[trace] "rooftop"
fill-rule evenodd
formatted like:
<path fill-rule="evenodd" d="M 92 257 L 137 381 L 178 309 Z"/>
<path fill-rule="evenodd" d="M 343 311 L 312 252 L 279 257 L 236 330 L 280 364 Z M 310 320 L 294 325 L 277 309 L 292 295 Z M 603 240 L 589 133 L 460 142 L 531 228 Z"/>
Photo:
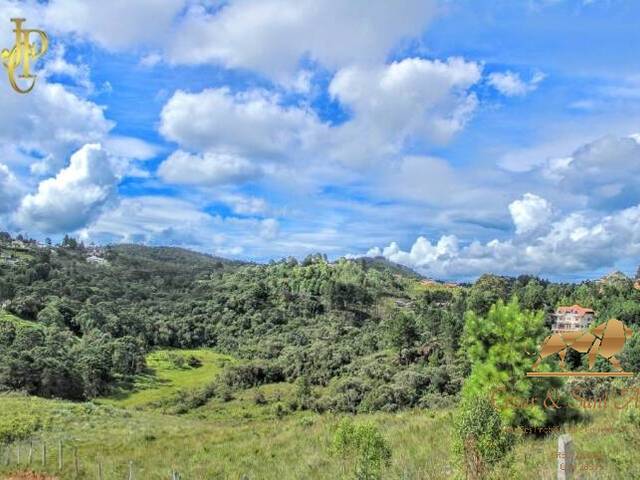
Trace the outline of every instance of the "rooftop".
<path fill-rule="evenodd" d="M 577 314 L 578 315 L 593 314 L 596 312 L 592 309 L 583 307 L 577 304 L 570 306 L 561 306 L 556 309 L 556 313 L 560 314 L 569 313 Z"/>

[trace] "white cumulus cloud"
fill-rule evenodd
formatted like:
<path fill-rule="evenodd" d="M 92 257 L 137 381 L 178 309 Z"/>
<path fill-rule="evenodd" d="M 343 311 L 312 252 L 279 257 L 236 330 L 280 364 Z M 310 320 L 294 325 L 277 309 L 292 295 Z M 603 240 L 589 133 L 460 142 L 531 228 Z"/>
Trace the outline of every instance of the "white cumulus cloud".
<path fill-rule="evenodd" d="M 20 96 L 8 88 L 0 88 L 0 102 L 3 106 L 0 110 L 0 142 L 18 145 L 25 149 L 39 152 L 47 159 L 39 169 L 40 173 L 58 169 L 64 160 L 72 151 L 89 142 L 98 141 L 106 135 L 114 124 L 104 118 L 103 108 L 68 91 L 61 85 L 48 83 L 39 78 L 37 86 L 29 95 Z"/>
<path fill-rule="evenodd" d="M 353 63 L 383 62 L 389 51 L 401 40 L 419 35 L 436 13 L 436 2 L 429 0 L 400 0 L 392 3 L 384 0 L 353 1 L 329 0 L 320 2 L 311 0 L 239 0 L 227 4 L 212 13 L 201 6 L 191 7 L 180 24 L 167 49 L 169 60 L 176 63 L 198 64 L 203 63 L 218 63 L 230 68 L 246 68 L 264 73 L 279 80 L 289 80 L 297 72 L 301 59 L 307 57 L 331 69 L 340 68 Z"/>
<path fill-rule="evenodd" d="M 255 179 L 261 176 L 261 169 L 245 158 L 232 154 L 207 152 L 202 155 L 195 155 L 179 150 L 170 155 L 160 166 L 158 172 L 161 178 L 169 183 L 211 186 L 241 183 Z"/>
<path fill-rule="evenodd" d="M 434 244 L 424 237 L 419 237 L 408 251 L 402 250 L 395 241 L 384 248 L 374 247 L 367 252 L 368 257 L 382 255 L 391 260 L 416 269 L 425 275 L 444 278 L 472 278 L 487 272 L 515 275 L 526 273 L 550 275 L 571 273 L 576 274 L 612 267 L 621 259 L 634 257 L 640 254 L 640 206 L 635 206 L 604 216 L 575 212 L 551 222 L 541 233 L 502 240 L 495 239 L 484 243 L 477 241 L 464 244 L 455 236 L 443 236 Z"/>
<path fill-rule="evenodd" d="M 44 180 L 40 183 L 36 192 L 23 198 L 17 213 L 17 222 L 27 228 L 36 228 L 43 232 L 51 233 L 72 232 L 85 226 L 97 218 L 107 204 L 115 198 L 118 180 L 107 155 L 99 144 L 87 144 L 71 156 L 69 166 L 61 170 L 55 177 Z"/>
<path fill-rule="evenodd" d="M 200 151 L 218 151 L 263 158 L 276 158 L 311 148 L 315 143 L 321 126 L 314 113 L 304 108 L 282 105 L 278 96 L 263 90 L 253 90 L 234 94 L 227 88 L 205 89 L 199 93 L 189 93 L 178 90 L 162 109 L 160 131 L 167 138 L 189 149 Z"/>
<path fill-rule="evenodd" d="M 543 165 L 541 173 L 546 178 L 554 182 L 564 191 L 583 196 L 590 206 L 628 207 L 640 203 L 640 143 L 636 136 L 621 137 L 609 135 L 580 147 L 570 157 L 551 158 Z"/>
<path fill-rule="evenodd" d="M 352 111 L 353 119 L 340 127 L 334 140 L 340 156 L 357 161 L 369 157 L 397 153 L 408 139 L 416 137 L 437 143 L 444 143 L 464 127 L 477 105 L 476 95 L 468 90 L 481 79 L 481 66 L 474 62 L 469 62 L 459 58 L 451 58 L 446 61 L 410 58 L 387 65 L 374 67 L 351 66 L 338 71 L 330 84 L 329 93 Z"/>
<path fill-rule="evenodd" d="M 516 229 L 516 233 L 521 234 L 529 233 L 537 230 L 547 225 L 553 214 L 551 204 L 545 199 L 534 194 L 526 193 L 522 199 L 516 200 L 509 205 L 509 209 Z"/>
<path fill-rule="evenodd" d="M 33 18 L 42 18 L 46 25 L 56 33 L 69 34 L 91 41 L 108 50 L 122 50 L 144 44 L 153 45 L 162 44 L 169 40 L 170 29 L 177 15 L 187 4 L 187 0 L 138 0 L 134 1 L 124 0 L 52 0 L 43 6 L 41 14 Z"/>

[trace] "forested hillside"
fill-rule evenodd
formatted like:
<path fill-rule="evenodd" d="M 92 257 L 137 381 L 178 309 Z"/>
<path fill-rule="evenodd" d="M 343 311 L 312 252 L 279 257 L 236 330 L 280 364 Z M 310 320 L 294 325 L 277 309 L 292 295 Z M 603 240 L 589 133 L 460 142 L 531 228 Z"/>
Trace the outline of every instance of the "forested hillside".
<path fill-rule="evenodd" d="M 0 238 L 0 302 L 4 312 L 0 321 L 0 388 L 44 396 L 83 399 L 109 394 L 114 387 L 145 370 L 145 354 L 160 347 L 189 348 L 208 347 L 243 360 L 227 369 L 224 378 L 227 388 L 240 389 L 273 382 L 296 383 L 299 408 L 358 412 L 449 404 L 458 394 L 473 362 L 461 347 L 468 311 L 483 317 L 497 301 L 517 298 L 520 310 L 540 312 L 544 319 L 557 305 L 579 303 L 595 308 L 600 318 L 617 317 L 635 328 L 640 314 L 640 294 L 630 279 L 616 276 L 599 283 L 557 284 L 526 276 L 511 278 L 485 275 L 472 285 L 451 285 L 425 281 L 414 272 L 381 259 L 340 260 L 329 263 L 323 255 L 313 255 L 302 261 L 287 259 L 262 266 L 235 262 L 179 249 L 125 245 L 88 248 L 68 237 L 60 246 L 40 245 L 23 239 L 16 241 L 5 234 Z M 637 362 L 637 342 L 625 350 L 626 361 Z"/>

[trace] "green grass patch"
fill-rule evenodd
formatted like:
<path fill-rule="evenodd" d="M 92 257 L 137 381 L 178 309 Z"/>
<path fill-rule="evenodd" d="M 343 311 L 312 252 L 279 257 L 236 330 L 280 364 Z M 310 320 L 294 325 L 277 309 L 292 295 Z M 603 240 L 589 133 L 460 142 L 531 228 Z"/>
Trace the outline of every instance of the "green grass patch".
<path fill-rule="evenodd" d="M 205 407 L 181 416 L 167 415 L 154 410 L 135 411 L 94 404 L 42 399 L 15 394 L 0 394 L 0 431 L 19 427 L 19 434 L 10 440 L 14 464 L 7 466 L 0 461 L 0 474 L 15 470 L 15 450 L 20 444 L 24 461 L 32 440 L 35 453 L 32 469 L 64 478 L 75 478 L 72 450 L 77 447 L 80 474 L 78 478 L 95 478 L 99 461 L 102 465 L 105 478 L 127 478 L 129 461 L 133 462 L 135 477 L 150 480 L 170 478 L 167 472 L 174 468 L 185 478 L 286 480 L 309 479 L 328 480 L 353 478 L 342 460 L 331 453 L 332 440 L 343 415 L 296 412 L 281 417 L 257 415 L 271 409 L 290 393 L 286 384 L 272 384 L 245 391 L 226 404 L 229 414 L 218 416 L 215 410 L 224 406 L 213 401 Z M 354 422 L 374 422 L 392 448 L 391 464 L 384 472 L 383 479 L 411 480 L 464 478 L 458 462 L 451 452 L 453 410 L 417 410 L 354 416 Z M 593 418 L 564 428 L 572 433 L 580 468 L 591 467 L 590 471 L 581 471 L 577 478 L 607 480 L 640 477 L 637 448 L 640 443 L 640 415 L 613 410 L 593 411 Z M 519 439 L 515 448 L 487 479 L 527 479 L 555 478 L 557 434 L 541 438 L 527 437 Z M 63 441 L 66 456 L 62 472 L 57 473 L 57 447 L 59 439 Z M 48 445 L 47 467 L 41 465 L 40 455 L 42 442 Z M 255 396 L 259 389 L 268 403 L 255 404 Z M 252 413 L 249 417 L 231 413 L 244 407 Z"/>
<path fill-rule="evenodd" d="M 135 377 L 133 384 L 124 384 L 118 387 L 114 393 L 108 397 L 100 399 L 99 403 L 128 408 L 142 408 L 151 406 L 155 403 L 172 398 L 181 391 L 191 391 L 205 386 L 214 381 L 226 365 L 232 364 L 235 360 L 230 356 L 217 353 L 207 349 L 180 350 L 176 349 L 168 349 L 152 352 L 146 356 L 148 371 Z"/>
<path fill-rule="evenodd" d="M 42 325 L 36 322 L 21 319 L 18 317 L 10 313 L 0 309 L 0 322 L 9 322 L 14 324 L 18 328 L 29 328 L 42 329 L 43 327 Z"/>
<path fill-rule="evenodd" d="M 320 479 L 333 480 L 346 477 L 343 462 L 331 455 L 331 441 L 342 416 L 320 415 L 302 411 L 282 418 L 208 420 L 195 417 L 166 415 L 155 411 L 134 411 L 94 405 L 36 399 L 26 402 L 23 396 L 0 395 L 0 412 L 19 416 L 25 404 L 33 415 L 40 411 L 43 418 L 49 418 L 47 426 L 34 436 L 34 470 L 57 475 L 61 478 L 75 478 L 73 452 L 76 447 L 79 461 L 79 478 L 92 478 L 96 476 L 98 461 L 103 465 L 104 478 L 127 478 L 129 461 L 133 462 L 135 478 L 152 480 L 169 478 L 171 469 L 177 470 L 183 478 L 204 479 L 251 479 L 276 480 Z M 380 427 L 393 449 L 392 463 L 384 479 L 425 479 L 452 478 L 447 475 L 450 456 L 448 449 L 449 427 L 448 414 L 444 412 L 407 411 L 397 414 L 377 414 L 357 417 L 356 421 L 371 421 Z M 66 456 L 62 472 L 57 473 L 57 441 L 62 439 Z M 30 440 L 26 440 L 11 445 L 14 461 L 16 447 L 21 444 L 24 463 Z M 42 468 L 40 457 L 42 442 L 47 444 L 48 457 L 47 466 Z M 6 466 L 0 462 L 0 473 L 15 470 L 15 465 Z M 282 387 L 264 391 L 267 396 Z"/>

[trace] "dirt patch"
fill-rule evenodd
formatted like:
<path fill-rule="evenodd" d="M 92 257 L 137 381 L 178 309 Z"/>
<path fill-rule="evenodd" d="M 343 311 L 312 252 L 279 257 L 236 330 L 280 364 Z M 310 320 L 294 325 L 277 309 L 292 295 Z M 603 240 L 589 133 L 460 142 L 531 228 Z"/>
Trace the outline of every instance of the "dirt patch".
<path fill-rule="evenodd" d="M 58 480 L 58 478 L 56 477 L 47 476 L 40 474 L 32 472 L 15 472 L 17 473 L 12 473 L 7 476 L 2 477 L 3 480 Z"/>

